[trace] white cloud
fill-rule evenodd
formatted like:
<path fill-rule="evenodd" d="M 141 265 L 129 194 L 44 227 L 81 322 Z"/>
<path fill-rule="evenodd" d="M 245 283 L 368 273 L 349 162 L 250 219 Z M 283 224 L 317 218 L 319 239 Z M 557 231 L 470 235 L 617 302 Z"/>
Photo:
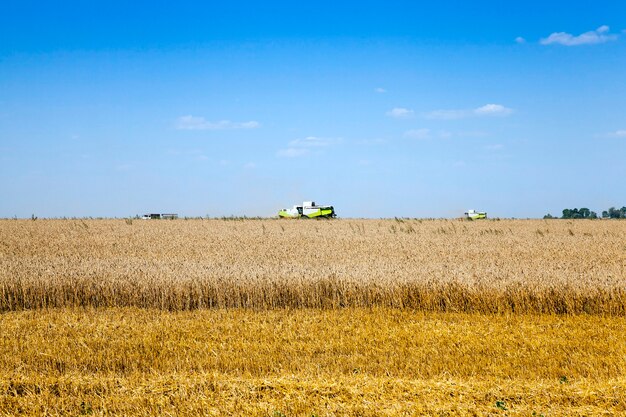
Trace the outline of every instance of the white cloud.
<path fill-rule="evenodd" d="M 373 139 L 365 139 L 359 140 L 355 142 L 357 145 L 369 146 L 382 145 L 387 143 L 388 142 L 386 139 L 380 138 L 375 138 Z"/>
<path fill-rule="evenodd" d="M 616 130 L 618 131 L 611 132 L 607 135 L 610 137 L 617 138 L 626 138 L 626 130 Z"/>
<path fill-rule="evenodd" d="M 573 46 L 595 44 L 603 43 L 615 40 L 619 37 L 614 34 L 609 34 L 609 26 L 603 25 L 595 30 L 586 32 L 576 36 L 565 32 L 554 32 L 547 37 L 540 40 L 540 44 L 544 45 L 557 44 L 568 46 Z"/>
<path fill-rule="evenodd" d="M 514 110 L 499 104 L 486 104 L 486 105 L 473 109 L 464 109 L 438 110 L 432 111 L 424 114 L 424 117 L 428 119 L 445 120 L 454 120 L 472 117 L 483 116 L 506 116 L 512 114 Z"/>
<path fill-rule="evenodd" d="M 481 116 L 505 116 L 511 114 L 513 110 L 502 105 L 498 104 L 487 104 L 473 110 L 474 114 Z"/>
<path fill-rule="evenodd" d="M 260 127 L 259 123 L 255 121 L 241 122 L 233 122 L 229 120 L 223 120 L 214 122 L 208 121 L 203 117 L 200 117 L 189 115 L 178 117 L 176 128 L 180 130 L 219 130 L 242 129 L 252 129 Z"/>
<path fill-rule="evenodd" d="M 515 38 L 515 42 L 519 44 L 523 44 L 526 43 L 526 39 L 520 36 L 519 36 Z"/>
<path fill-rule="evenodd" d="M 412 118 L 414 115 L 414 111 L 409 109 L 396 107 L 386 113 L 387 116 L 399 119 L 405 119 Z"/>
<path fill-rule="evenodd" d="M 469 115 L 468 111 L 464 110 L 436 110 L 423 114 L 427 119 L 446 120 L 454 120 L 464 118 Z"/>
<path fill-rule="evenodd" d="M 282 149 L 277 152 L 277 156 L 281 157 L 292 158 L 308 155 L 314 151 L 319 153 L 321 149 L 334 145 L 341 142 L 342 138 L 324 138 L 313 136 L 308 136 L 308 137 L 296 139 L 288 143 L 288 147 L 286 149 Z"/>
<path fill-rule="evenodd" d="M 374 91 L 378 93 L 386 93 L 387 91 L 386 89 L 379 87 L 374 90 Z"/>
<path fill-rule="evenodd" d="M 288 143 L 290 147 L 303 147 L 307 148 L 312 147 L 325 147 L 335 143 L 339 140 L 338 139 L 330 138 L 323 138 L 311 136 L 301 139 L 296 139 Z"/>
<path fill-rule="evenodd" d="M 309 153 L 309 149 L 299 148 L 288 148 L 286 149 L 282 149 L 277 152 L 277 157 L 291 158 L 303 156 Z"/>
<path fill-rule="evenodd" d="M 449 139 L 455 136 L 460 136 L 456 133 L 450 132 L 451 131 L 441 130 L 434 132 L 429 129 L 425 128 L 420 128 L 422 129 L 417 129 L 409 130 L 404 133 L 404 137 L 421 140 L 426 139 L 436 138 L 441 139 Z"/>
<path fill-rule="evenodd" d="M 177 149 L 168 149 L 166 152 L 167 154 L 172 156 L 179 157 L 190 158 L 199 161 L 206 161 L 210 159 L 204 152 L 203 150 L 197 149 L 189 149 L 185 150 Z"/>
<path fill-rule="evenodd" d="M 431 138 L 431 133 L 430 129 L 423 128 L 421 129 L 415 129 L 406 131 L 404 134 L 405 137 L 415 139 L 427 139 Z"/>
<path fill-rule="evenodd" d="M 484 137 L 489 136 L 489 133 L 484 131 L 460 131 L 455 133 L 455 136 L 469 138 L 480 138 Z"/>
<path fill-rule="evenodd" d="M 125 172 L 134 169 L 134 165 L 133 165 L 129 163 L 124 163 L 126 164 L 120 164 L 114 167 L 116 171 Z"/>

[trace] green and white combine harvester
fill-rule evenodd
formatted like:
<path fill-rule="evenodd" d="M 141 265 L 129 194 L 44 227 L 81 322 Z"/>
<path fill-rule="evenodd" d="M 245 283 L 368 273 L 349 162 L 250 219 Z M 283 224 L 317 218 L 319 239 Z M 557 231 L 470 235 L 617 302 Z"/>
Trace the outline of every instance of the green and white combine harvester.
<path fill-rule="evenodd" d="M 290 209 L 283 209 L 279 211 L 278 216 L 281 218 L 332 218 L 337 217 L 333 206 L 325 205 L 317 205 L 312 201 L 306 201 L 299 205 L 295 205 Z"/>
<path fill-rule="evenodd" d="M 471 209 L 464 213 L 467 219 L 468 218 L 474 220 L 481 219 L 485 219 L 487 218 L 487 214 L 486 212 L 478 211 Z"/>

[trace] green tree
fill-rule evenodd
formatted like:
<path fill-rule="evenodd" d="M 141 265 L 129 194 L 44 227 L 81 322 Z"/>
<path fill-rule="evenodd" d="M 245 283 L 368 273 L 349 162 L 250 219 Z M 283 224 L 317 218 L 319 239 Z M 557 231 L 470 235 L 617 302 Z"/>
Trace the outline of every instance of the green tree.
<path fill-rule="evenodd" d="M 589 218 L 591 212 L 590 211 L 588 208 L 581 208 L 579 211 L 581 218 Z"/>
<path fill-rule="evenodd" d="M 572 210 L 568 209 L 563 209 L 562 212 L 562 218 L 565 219 L 571 219 L 572 217 Z"/>
<path fill-rule="evenodd" d="M 616 207 L 612 207 L 608 209 L 608 217 L 612 219 L 619 218 L 621 218 L 621 211 L 615 208 Z"/>

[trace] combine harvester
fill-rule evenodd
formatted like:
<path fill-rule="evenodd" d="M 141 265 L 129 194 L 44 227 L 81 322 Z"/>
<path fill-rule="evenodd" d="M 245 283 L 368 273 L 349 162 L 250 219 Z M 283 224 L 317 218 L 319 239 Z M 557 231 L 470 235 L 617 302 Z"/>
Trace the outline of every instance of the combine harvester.
<path fill-rule="evenodd" d="M 472 209 L 471 209 L 464 213 L 466 217 L 466 218 L 474 220 L 481 219 L 486 219 L 487 217 L 487 213 L 485 212 L 478 211 L 478 212 Z"/>
<path fill-rule="evenodd" d="M 279 211 L 278 216 L 281 218 L 332 218 L 337 217 L 333 206 L 325 205 L 317 205 L 312 201 L 304 201 L 301 206 L 295 205 L 290 209 L 283 209 Z"/>

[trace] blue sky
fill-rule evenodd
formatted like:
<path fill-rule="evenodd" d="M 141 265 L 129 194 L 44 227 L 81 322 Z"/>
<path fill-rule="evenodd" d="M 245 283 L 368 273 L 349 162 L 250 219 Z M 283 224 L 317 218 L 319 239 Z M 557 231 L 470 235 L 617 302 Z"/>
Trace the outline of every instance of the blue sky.
<path fill-rule="evenodd" d="M 164 2 L 59 2 L 47 5 L 25 1 L 0 5 L 0 217 L 126 216 L 151 212 L 176 212 L 184 216 L 273 215 L 281 208 L 307 199 L 334 205 L 340 217 L 457 217 L 470 207 L 500 217 L 538 217 L 570 207 L 585 207 L 598 211 L 626 204 L 626 3 L 620 1 L 594 2 L 427 2 L 311 2 L 303 5 L 296 2 L 178 2 L 174 7 Z"/>

